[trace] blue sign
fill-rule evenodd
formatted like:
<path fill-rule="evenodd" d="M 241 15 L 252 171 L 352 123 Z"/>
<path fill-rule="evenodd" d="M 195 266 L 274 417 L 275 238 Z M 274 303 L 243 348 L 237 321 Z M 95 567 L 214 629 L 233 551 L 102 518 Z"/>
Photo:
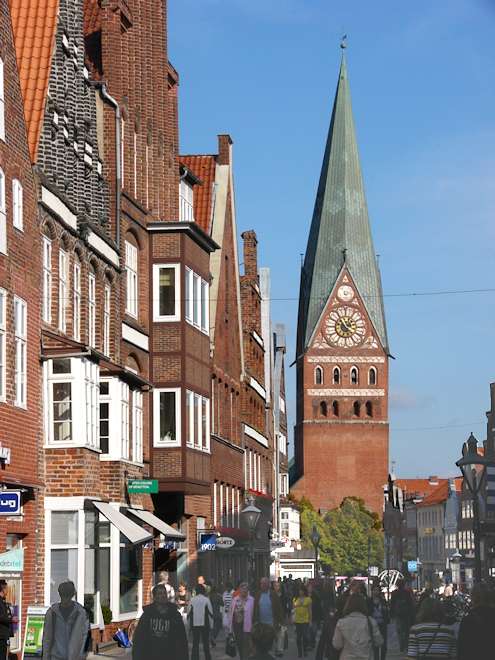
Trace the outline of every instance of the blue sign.
<path fill-rule="evenodd" d="M 20 491 L 0 491 L 0 515 L 4 515 L 15 516 L 21 514 L 21 496 Z"/>
<path fill-rule="evenodd" d="M 200 551 L 204 552 L 207 551 L 214 551 L 216 548 L 217 537 L 215 533 L 200 533 Z"/>
<path fill-rule="evenodd" d="M 417 573 L 418 568 L 418 564 L 416 560 L 409 560 L 408 563 L 408 572 L 411 573 Z"/>

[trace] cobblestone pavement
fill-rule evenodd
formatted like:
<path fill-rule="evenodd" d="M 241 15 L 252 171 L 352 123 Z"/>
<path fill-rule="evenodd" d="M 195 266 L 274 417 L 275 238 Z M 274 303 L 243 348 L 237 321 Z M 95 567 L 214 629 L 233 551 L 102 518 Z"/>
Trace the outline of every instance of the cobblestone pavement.
<path fill-rule="evenodd" d="M 389 649 L 387 655 L 387 660 L 403 660 L 405 656 L 399 652 L 397 642 L 394 625 L 390 625 L 389 630 Z M 298 660 L 294 629 L 291 625 L 289 628 L 289 649 L 285 652 L 282 660 Z M 132 654 L 131 650 L 115 649 L 103 655 L 89 655 L 87 660 L 107 657 L 108 658 L 131 658 Z M 212 660 L 232 660 L 224 653 L 225 645 L 225 641 L 223 636 L 219 636 L 216 648 L 212 648 Z M 314 659 L 314 650 L 308 654 L 308 660 Z M 200 660 L 204 660 L 204 656 L 201 647 L 200 654 Z"/>

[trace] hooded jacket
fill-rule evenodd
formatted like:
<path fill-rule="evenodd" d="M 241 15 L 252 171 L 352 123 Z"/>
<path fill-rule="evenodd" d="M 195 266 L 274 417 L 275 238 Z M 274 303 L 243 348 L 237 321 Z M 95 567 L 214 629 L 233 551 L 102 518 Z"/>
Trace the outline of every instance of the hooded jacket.
<path fill-rule="evenodd" d="M 133 637 L 133 650 L 132 654 L 133 660 L 188 660 L 188 646 L 186 632 L 182 618 L 175 605 L 171 603 L 166 603 L 162 611 L 153 603 L 144 607 Z"/>
<path fill-rule="evenodd" d="M 338 660 L 369 660 L 372 650 L 372 642 L 376 646 L 381 646 L 383 643 L 383 639 L 379 631 L 377 623 L 374 619 L 359 612 L 352 612 L 338 621 L 335 630 L 332 645 L 338 650 L 342 650 Z M 372 640 L 370 634 L 370 629 L 373 638 Z"/>
<path fill-rule="evenodd" d="M 43 651 L 42 656 L 43 660 L 83 660 L 86 656 L 85 647 L 90 627 L 88 615 L 85 609 L 78 602 L 74 602 L 74 606 L 67 620 L 63 616 L 60 609 L 60 603 L 56 603 L 49 608 L 45 616 L 42 646 Z"/>

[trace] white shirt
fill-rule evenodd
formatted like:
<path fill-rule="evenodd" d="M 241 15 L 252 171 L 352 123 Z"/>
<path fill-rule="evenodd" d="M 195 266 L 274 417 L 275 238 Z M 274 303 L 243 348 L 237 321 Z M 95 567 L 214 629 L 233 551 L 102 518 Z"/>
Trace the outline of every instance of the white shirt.
<path fill-rule="evenodd" d="M 192 623 L 193 627 L 201 627 L 206 625 L 206 611 L 208 611 L 209 617 L 213 621 L 213 612 L 211 603 L 209 598 L 202 594 L 198 594 L 192 598 L 189 607 L 190 612 L 192 608 Z"/>

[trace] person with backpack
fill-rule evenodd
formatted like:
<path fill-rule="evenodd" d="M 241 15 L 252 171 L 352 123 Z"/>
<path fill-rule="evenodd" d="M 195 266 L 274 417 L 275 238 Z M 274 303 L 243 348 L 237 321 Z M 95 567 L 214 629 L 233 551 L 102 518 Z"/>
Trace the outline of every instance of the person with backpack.
<path fill-rule="evenodd" d="M 181 615 L 175 603 L 170 602 L 168 593 L 165 584 L 157 584 L 152 591 L 153 603 L 144 607 L 133 637 L 132 660 L 188 660 L 188 647 L 186 631 Z"/>
<path fill-rule="evenodd" d="M 457 656 L 457 646 L 455 636 L 451 628 L 444 624 L 444 614 L 441 602 L 433 598 L 425 598 L 420 606 L 417 617 L 417 623 L 411 627 L 408 642 L 407 659 L 436 660 L 455 660 Z M 479 656 L 470 653 L 469 660 L 480 660 Z"/>
<path fill-rule="evenodd" d="M 397 581 L 397 589 L 392 593 L 391 600 L 391 616 L 395 621 L 399 641 L 400 651 L 405 652 L 407 647 L 410 629 L 414 622 L 415 618 L 415 606 L 413 594 L 404 580 Z"/>

